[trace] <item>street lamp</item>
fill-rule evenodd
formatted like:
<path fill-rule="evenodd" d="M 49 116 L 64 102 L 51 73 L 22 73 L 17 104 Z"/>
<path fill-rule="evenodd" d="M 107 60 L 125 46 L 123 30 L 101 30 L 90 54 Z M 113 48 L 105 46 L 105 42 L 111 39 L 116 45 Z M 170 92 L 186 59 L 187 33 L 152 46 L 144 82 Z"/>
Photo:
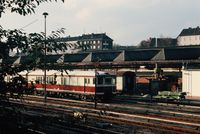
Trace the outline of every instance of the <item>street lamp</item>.
<path fill-rule="evenodd" d="M 43 13 L 44 17 L 44 32 L 45 36 L 44 45 L 44 101 L 46 104 L 47 100 L 47 96 L 46 85 L 46 20 L 48 13 L 46 12 Z"/>
<path fill-rule="evenodd" d="M 97 107 L 97 86 L 96 86 L 98 83 L 98 75 L 97 68 L 98 68 L 100 63 L 98 63 L 102 60 L 98 57 L 97 56 L 97 60 L 94 65 L 95 69 L 95 94 L 94 98 L 95 106 L 95 110 Z"/>
<path fill-rule="evenodd" d="M 96 87 L 98 77 L 97 76 L 97 68 L 95 64 L 95 93 L 94 98 L 95 106 L 95 110 L 97 107 L 97 96 L 96 91 L 97 93 L 96 89 L 97 91 L 97 85 Z"/>

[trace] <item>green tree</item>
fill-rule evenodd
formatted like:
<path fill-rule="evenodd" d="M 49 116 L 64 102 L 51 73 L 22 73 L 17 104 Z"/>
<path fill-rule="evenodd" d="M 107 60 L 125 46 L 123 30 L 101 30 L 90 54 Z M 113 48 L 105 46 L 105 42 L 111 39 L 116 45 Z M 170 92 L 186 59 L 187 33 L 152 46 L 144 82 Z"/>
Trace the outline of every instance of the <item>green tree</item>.
<path fill-rule="evenodd" d="M 20 109 L 19 106 L 10 105 L 8 95 L 13 98 L 16 97 L 20 99 L 23 94 L 33 90 L 28 90 L 28 85 L 26 79 L 19 75 L 13 78 L 11 82 L 5 82 L 5 76 L 10 75 L 14 75 L 23 70 L 27 70 L 35 67 L 36 63 L 38 57 L 42 58 L 44 54 L 44 43 L 49 51 L 55 50 L 54 51 L 66 49 L 67 48 L 66 44 L 61 42 L 57 42 L 55 39 L 59 38 L 64 33 L 64 29 L 62 28 L 58 30 L 54 31 L 45 39 L 45 33 L 32 33 L 28 34 L 21 31 L 17 29 L 11 30 L 6 30 L 0 25 L 0 113 L 1 117 L 0 124 L 5 124 L 8 129 L 8 134 L 10 129 L 15 131 L 12 132 L 16 134 L 18 130 L 22 128 L 26 131 L 27 127 L 20 124 L 23 120 L 23 116 L 18 108 Z M 21 15 L 29 15 L 35 12 L 35 8 L 41 4 L 41 3 L 54 1 L 52 0 L 0 0 L 0 20 L 3 13 L 5 16 L 5 11 L 9 11 L 17 13 Z M 16 66 L 12 64 L 14 62 L 10 59 L 14 58 L 9 56 L 9 51 L 16 50 L 26 55 L 29 60 L 29 64 L 21 65 Z M 1 131 L 2 125 L 0 128 L 0 132 L 6 133 L 6 131 Z M 64 1 L 65 0 L 59 0 Z M 53 0 L 56 1 L 58 0 Z"/>
<path fill-rule="evenodd" d="M 34 68 L 36 64 L 38 58 L 42 58 L 44 54 L 44 45 L 46 42 L 47 50 L 50 51 L 56 51 L 65 49 L 66 51 L 67 47 L 66 44 L 62 42 L 57 42 L 56 39 L 61 37 L 60 36 L 65 33 L 63 32 L 66 30 L 62 28 L 58 30 L 52 32 L 51 35 L 47 36 L 46 41 L 45 38 L 45 34 L 43 33 L 32 33 L 28 34 L 23 32 L 22 31 L 17 29 L 11 30 L 5 30 L 1 25 L 0 28 L 0 65 L 1 63 L 0 70 L 0 85 L 4 85 L 4 87 L 1 86 L 0 92 L 4 94 L 5 96 L 6 91 L 10 92 L 12 88 L 8 86 L 11 85 L 12 87 L 12 84 L 6 85 L 4 78 L 7 75 L 14 75 L 23 70 L 30 69 Z M 17 13 L 21 15 L 30 15 L 35 12 L 35 8 L 41 4 L 47 2 L 51 2 L 52 0 L 0 0 L 0 19 L 3 13 L 4 13 L 5 16 L 5 11 L 9 11 Z M 29 59 L 29 63 L 25 65 L 15 66 L 12 63 L 12 57 L 9 56 L 9 52 L 13 50 L 17 50 L 17 52 L 20 52 L 26 55 L 27 59 Z M 60 1 L 64 2 L 64 0 L 60 0 Z M 54 0 L 56 2 L 59 0 Z"/>
<path fill-rule="evenodd" d="M 51 2 L 52 0 L 0 0 L 0 17 L 1 17 L 3 12 L 4 14 L 6 9 L 7 10 L 11 12 L 15 12 L 20 14 L 21 15 L 25 15 L 23 16 L 30 14 L 35 13 L 35 8 L 41 4 L 47 2 Z M 59 1 L 59 0 L 53 0 L 56 1 L 56 2 Z M 60 1 L 64 2 L 64 0 L 60 0 Z"/>

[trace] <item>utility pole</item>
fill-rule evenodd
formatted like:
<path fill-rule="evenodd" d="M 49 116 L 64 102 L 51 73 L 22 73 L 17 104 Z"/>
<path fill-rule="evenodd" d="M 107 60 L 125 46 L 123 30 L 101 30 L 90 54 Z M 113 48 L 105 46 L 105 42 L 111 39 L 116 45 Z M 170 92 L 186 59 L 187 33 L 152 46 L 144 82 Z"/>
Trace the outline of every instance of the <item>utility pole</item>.
<path fill-rule="evenodd" d="M 46 20 L 48 13 L 46 12 L 43 13 L 44 17 L 44 32 L 45 36 L 44 43 L 44 101 L 46 104 L 47 100 L 47 96 L 46 85 Z"/>

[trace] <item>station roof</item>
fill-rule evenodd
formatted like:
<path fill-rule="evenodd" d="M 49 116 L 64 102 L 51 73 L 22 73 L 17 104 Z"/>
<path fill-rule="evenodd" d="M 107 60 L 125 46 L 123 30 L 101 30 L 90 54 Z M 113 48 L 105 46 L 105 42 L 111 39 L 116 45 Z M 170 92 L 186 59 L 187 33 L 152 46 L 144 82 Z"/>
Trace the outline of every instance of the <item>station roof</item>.
<path fill-rule="evenodd" d="M 151 65 L 157 63 L 161 64 L 159 65 L 171 66 L 172 64 L 177 65 L 181 65 L 185 63 L 190 64 L 199 64 L 200 62 L 200 46 L 192 46 L 190 47 L 179 47 L 163 48 L 141 49 L 126 50 L 110 51 L 89 52 L 81 53 L 70 54 L 60 55 L 47 55 L 46 59 L 46 63 L 57 64 L 62 63 L 62 65 L 69 65 L 69 64 L 75 68 L 80 68 L 86 66 L 93 66 L 97 63 L 101 65 L 102 67 L 106 68 L 107 65 L 109 69 L 111 66 L 120 67 L 124 67 L 136 65 Z M 31 60 L 31 59 L 25 56 L 21 56 L 20 59 L 19 64 L 26 64 L 32 61 Z M 18 63 L 15 61 L 19 60 L 19 57 L 13 57 L 11 58 L 10 59 L 10 63 Z M 41 58 L 40 64 L 44 63 L 43 62 L 43 58 Z M 62 58 L 61 62 L 57 62 L 61 59 Z M 88 67 L 91 68 L 93 67 Z"/>

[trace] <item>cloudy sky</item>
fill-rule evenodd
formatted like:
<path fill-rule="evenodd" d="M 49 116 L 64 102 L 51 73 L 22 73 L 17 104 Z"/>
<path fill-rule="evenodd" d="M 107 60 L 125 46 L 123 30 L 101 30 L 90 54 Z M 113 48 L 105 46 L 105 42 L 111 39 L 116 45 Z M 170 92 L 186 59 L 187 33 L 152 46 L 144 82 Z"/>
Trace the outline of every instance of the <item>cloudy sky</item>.
<path fill-rule="evenodd" d="M 65 0 L 65 3 L 60 2 L 56 3 L 55 2 L 42 4 L 36 9 L 36 13 L 32 15 L 26 16 L 22 16 L 15 14 L 11 14 L 7 11 L 0 19 L 0 24 L 6 29 L 18 29 L 23 28 L 24 32 L 30 33 L 31 32 L 40 32 L 44 31 L 44 18 L 42 15 L 43 12 L 47 12 L 50 14 L 47 18 L 47 35 L 51 31 L 56 30 L 60 28 L 66 28 L 66 36 L 74 36 L 81 35 L 84 33 L 97 33 L 104 32 L 113 39 L 115 43 L 123 45 L 137 45 L 142 40 L 147 39 L 150 37 L 172 37 L 176 38 L 183 28 L 193 27 L 200 26 L 200 0 Z"/>

